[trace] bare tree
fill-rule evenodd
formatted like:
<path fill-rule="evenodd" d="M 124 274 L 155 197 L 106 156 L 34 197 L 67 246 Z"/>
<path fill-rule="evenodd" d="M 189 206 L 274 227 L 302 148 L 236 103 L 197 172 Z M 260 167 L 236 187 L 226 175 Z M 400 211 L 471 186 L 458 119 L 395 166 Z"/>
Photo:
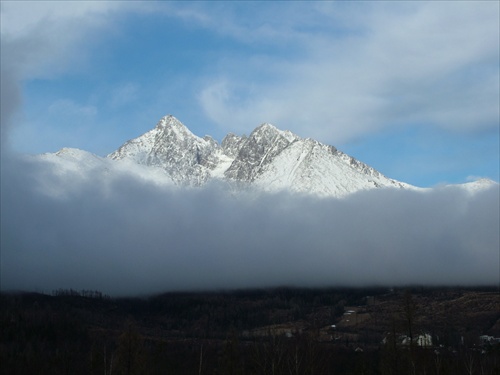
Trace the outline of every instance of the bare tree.
<path fill-rule="evenodd" d="M 473 353 L 469 352 L 470 353 L 465 353 L 464 359 L 464 363 L 466 371 L 466 372 L 468 375 L 472 375 L 474 374 L 476 365 L 475 360 Z"/>

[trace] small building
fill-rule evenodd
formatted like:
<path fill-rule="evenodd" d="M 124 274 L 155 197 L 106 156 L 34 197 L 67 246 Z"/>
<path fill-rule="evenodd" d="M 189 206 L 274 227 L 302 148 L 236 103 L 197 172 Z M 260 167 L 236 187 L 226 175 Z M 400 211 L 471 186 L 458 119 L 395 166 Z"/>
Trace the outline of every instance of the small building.
<path fill-rule="evenodd" d="M 481 345 L 492 345 L 499 344 L 500 342 L 500 338 L 496 338 L 492 336 L 486 335 L 480 335 L 479 338 Z"/>
<path fill-rule="evenodd" d="M 432 345 L 432 337 L 430 334 L 426 333 L 422 333 L 415 338 L 413 340 L 416 345 L 420 347 L 431 347 Z M 404 335 L 400 335 L 397 341 L 398 345 L 408 346 L 410 345 L 412 341 L 409 336 Z M 383 345 L 387 343 L 387 335 L 382 341 Z"/>
<path fill-rule="evenodd" d="M 422 334 L 417 337 L 417 345 L 421 347 L 428 347 L 432 346 L 432 338 L 430 334 L 426 333 Z"/>

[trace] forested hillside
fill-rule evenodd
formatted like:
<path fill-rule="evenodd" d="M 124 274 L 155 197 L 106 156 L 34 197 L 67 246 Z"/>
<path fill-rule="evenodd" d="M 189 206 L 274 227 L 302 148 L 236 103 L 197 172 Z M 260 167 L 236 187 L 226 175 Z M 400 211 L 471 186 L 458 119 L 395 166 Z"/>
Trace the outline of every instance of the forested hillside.
<path fill-rule="evenodd" d="M 50 295 L 35 293 L 2 294 L 0 321 L 0 370 L 5 374 L 339 374 L 500 374 L 500 344 L 494 339 L 500 336 L 500 297 L 496 289 L 416 288 L 396 290 L 381 289 L 280 289 L 201 293 L 172 293 L 141 298 L 111 298 L 99 292 L 63 290 L 55 291 Z"/>

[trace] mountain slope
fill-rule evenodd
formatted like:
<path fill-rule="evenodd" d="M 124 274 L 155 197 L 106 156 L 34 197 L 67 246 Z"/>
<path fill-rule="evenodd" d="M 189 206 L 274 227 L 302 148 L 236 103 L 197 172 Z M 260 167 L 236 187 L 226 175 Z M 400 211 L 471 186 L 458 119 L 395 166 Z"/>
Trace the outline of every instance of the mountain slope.
<path fill-rule="evenodd" d="M 208 136 L 201 138 L 194 135 L 176 118 L 170 115 L 162 118 L 154 128 L 141 136 L 127 142 L 107 157 L 116 160 L 128 160 L 139 164 L 161 168 L 171 177 L 174 182 L 181 185 L 200 186 L 212 179 L 222 179 L 238 183 L 251 184 L 268 191 L 287 190 L 329 196 L 341 197 L 356 191 L 382 187 L 411 188 L 411 186 L 385 177 L 381 173 L 334 148 L 311 139 L 304 139 L 288 131 L 282 131 L 270 124 L 263 124 L 255 129 L 248 137 L 228 134 L 220 144 Z"/>
<path fill-rule="evenodd" d="M 174 186 L 174 181 L 159 167 L 140 165 L 128 159 L 116 161 L 98 156 L 89 152 L 72 148 L 64 148 L 55 153 L 47 153 L 34 156 L 34 160 L 49 164 L 51 166 L 50 170 L 51 175 L 56 178 L 45 178 L 41 179 L 37 182 L 44 191 L 50 195 L 55 196 L 64 196 L 68 190 L 68 186 L 75 188 L 89 180 L 98 182 L 106 185 L 114 179 L 127 178 L 132 178 L 157 185 Z"/>
<path fill-rule="evenodd" d="M 179 121 L 172 116 L 165 116 L 158 123 L 155 128 L 140 136 L 127 142 L 107 157 L 116 160 L 129 160 L 139 164 L 161 168 L 177 183 L 198 186 L 206 182 L 211 176 L 210 172 L 219 164 L 220 147 L 217 142 L 209 137 L 202 139 L 193 134 Z"/>
<path fill-rule="evenodd" d="M 369 166 L 330 146 L 308 138 L 302 138 L 288 131 L 283 131 L 267 123 L 260 125 L 248 136 L 240 136 L 230 133 L 219 143 L 208 136 L 201 138 L 195 135 L 175 117 L 169 115 L 162 118 L 154 128 L 140 136 L 127 142 L 104 158 L 82 150 L 65 148 L 57 152 L 34 156 L 35 160 L 50 164 L 52 172 L 57 179 L 53 181 L 49 179 L 42 184 L 49 194 L 64 195 L 64 184 L 78 185 L 79 180 L 100 180 L 106 184 L 113 179 L 132 178 L 159 185 L 200 187 L 210 181 L 223 181 L 237 188 L 252 186 L 260 190 L 271 192 L 283 190 L 326 197 L 344 197 L 357 191 L 384 188 L 410 189 L 425 192 L 443 188 L 460 189 L 472 194 L 499 185 L 494 181 L 483 179 L 463 184 L 438 186 L 434 188 L 420 188 L 388 178 Z"/>

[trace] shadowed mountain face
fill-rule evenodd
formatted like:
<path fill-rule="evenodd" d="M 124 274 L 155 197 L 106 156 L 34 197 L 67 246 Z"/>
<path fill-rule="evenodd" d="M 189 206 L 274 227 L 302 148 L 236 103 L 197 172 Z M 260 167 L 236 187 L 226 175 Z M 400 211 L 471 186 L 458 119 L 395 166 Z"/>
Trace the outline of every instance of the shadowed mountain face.
<path fill-rule="evenodd" d="M 176 184 L 183 185 L 200 186 L 212 179 L 219 179 L 255 185 L 269 191 L 283 190 L 339 197 L 361 190 L 383 187 L 411 188 L 411 186 L 388 178 L 370 167 L 330 146 L 311 139 L 304 139 L 288 131 L 282 131 L 269 124 L 263 124 L 258 127 L 247 137 L 228 134 L 220 144 L 208 136 L 201 138 L 194 135 L 189 129 L 173 116 L 166 116 L 158 122 L 155 128 L 140 136 L 127 142 L 107 157 L 116 160 L 128 160 L 140 164 L 162 168 Z"/>

